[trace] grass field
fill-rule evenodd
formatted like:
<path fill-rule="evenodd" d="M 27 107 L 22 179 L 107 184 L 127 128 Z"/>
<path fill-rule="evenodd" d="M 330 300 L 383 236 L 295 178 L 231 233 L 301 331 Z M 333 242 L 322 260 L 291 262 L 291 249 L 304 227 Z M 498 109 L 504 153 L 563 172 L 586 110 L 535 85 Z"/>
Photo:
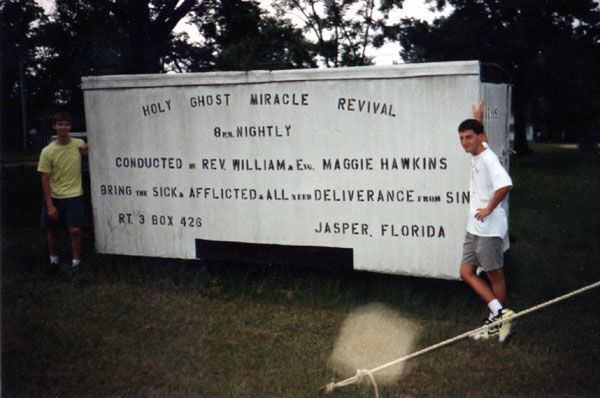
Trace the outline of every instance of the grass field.
<path fill-rule="evenodd" d="M 345 271 L 238 263 L 206 263 L 100 255 L 94 254 L 91 215 L 86 215 L 84 266 L 77 275 L 47 276 L 42 265 L 47 261 L 44 232 L 39 229 L 40 182 L 34 168 L 3 169 L 2 186 L 2 396 L 249 396 L 316 397 L 318 388 L 336 377 L 327 362 L 345 316 L 356 307 L 377 301 L 415 322 L 419 328 L 417 350 L 478 327 L 487 311 L 465 283 Z M 600 394 L 600 288 L 520 318 L 517 333 L 508 346 L 464 340 L 412 360 L 408 373 L 394 384 L 379 387 L 381 396 L 592 396 Z M 534 145 L 532 155 L 511 161 L 511 174 L 516 185 L 511 194 L 511 233 L 517 241 L 505 256 L 510 308 L 519 311 L 600 279 L 600 156 L 549 145 Z M 372 386 L 367 384 L 337 389 L 331 397 L 373 396 Z"/>

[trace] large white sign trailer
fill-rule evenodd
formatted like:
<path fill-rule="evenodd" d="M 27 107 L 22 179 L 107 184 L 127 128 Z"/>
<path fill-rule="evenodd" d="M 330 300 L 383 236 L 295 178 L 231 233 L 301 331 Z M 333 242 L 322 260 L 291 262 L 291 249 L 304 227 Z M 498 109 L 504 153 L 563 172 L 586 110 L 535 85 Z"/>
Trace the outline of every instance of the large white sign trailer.
<path fill-rule="evenodd" d="M 472 61 L 355 68 L 84 77 L 83 82 L 88 135 L 96 249 L 101 253 L 193 259 L 221 259 L 340 266 L 377 272 L 451 279 L 457 279 L 469 202 L 470 156 L 459 145 L 457 124 L 472 116 L 471 105 L 483 100 L 485 108 L 484 122 L 491 148 L 508 168 L 508 138 L 510 119 L 510 85 L 482 82 L 480 62 Z"/>

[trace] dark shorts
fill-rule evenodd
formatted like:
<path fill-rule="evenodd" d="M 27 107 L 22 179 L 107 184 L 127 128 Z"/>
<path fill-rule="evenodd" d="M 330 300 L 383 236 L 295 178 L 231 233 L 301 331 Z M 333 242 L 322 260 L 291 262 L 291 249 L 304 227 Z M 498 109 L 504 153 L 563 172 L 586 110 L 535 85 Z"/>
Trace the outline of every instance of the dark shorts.
<path fill-rule="evenodd" d="M 499 237 L 482 237 L 471 234 L 467 232 L 463 246 L 462 264 L 466 264 L 481 267 L 482 270 L 486 272 L 492 271 L 503 267 L 503 239 Z"/>
<path fill-rule="evenodd" d="M 84 214 L 84 205 L 83 196 L 63 199 L 57 199 L 53 198 L 52 201 L 58 212 L 58 220 L 55 220 L 49 217 L 47 213 L 47 206 L 45 200 L 43 201 L 41 223 L 43 228 L 48 229 L 58 229 L 63 227 L 74 228 L 81 228 Z"/>

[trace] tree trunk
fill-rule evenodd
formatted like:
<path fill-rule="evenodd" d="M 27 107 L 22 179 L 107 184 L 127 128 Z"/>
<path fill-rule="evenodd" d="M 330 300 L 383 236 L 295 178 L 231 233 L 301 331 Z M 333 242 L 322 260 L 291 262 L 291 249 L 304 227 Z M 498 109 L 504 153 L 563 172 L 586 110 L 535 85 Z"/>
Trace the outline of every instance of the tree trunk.
<path fill-rule="evenodd" d="M 514 149 L 519 157 L 523 156 L 531 152 L 531 150 L 527 142 L 526 131 L 526 122 L 525 115 L 520 113 L 515 113 L 514 140 Z"/>

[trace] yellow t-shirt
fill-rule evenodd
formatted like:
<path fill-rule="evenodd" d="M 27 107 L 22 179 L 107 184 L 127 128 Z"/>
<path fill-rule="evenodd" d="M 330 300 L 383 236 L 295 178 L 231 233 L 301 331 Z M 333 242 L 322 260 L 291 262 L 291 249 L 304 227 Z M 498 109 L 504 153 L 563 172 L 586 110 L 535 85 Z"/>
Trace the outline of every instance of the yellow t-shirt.
<path fill-rule="evenodd" d="M 81 139 L 71 138 L 71 141 L 65 145 L 58 144 L 56 140 L 49 144 L 42 150 L 38 166 L 38 172 L 50 173 L 50 184 L 53 198 L 60 199 L 71 198 L 83 195 L 81 168 L 81 155 L 78 149 L 86 144 Z"/>

